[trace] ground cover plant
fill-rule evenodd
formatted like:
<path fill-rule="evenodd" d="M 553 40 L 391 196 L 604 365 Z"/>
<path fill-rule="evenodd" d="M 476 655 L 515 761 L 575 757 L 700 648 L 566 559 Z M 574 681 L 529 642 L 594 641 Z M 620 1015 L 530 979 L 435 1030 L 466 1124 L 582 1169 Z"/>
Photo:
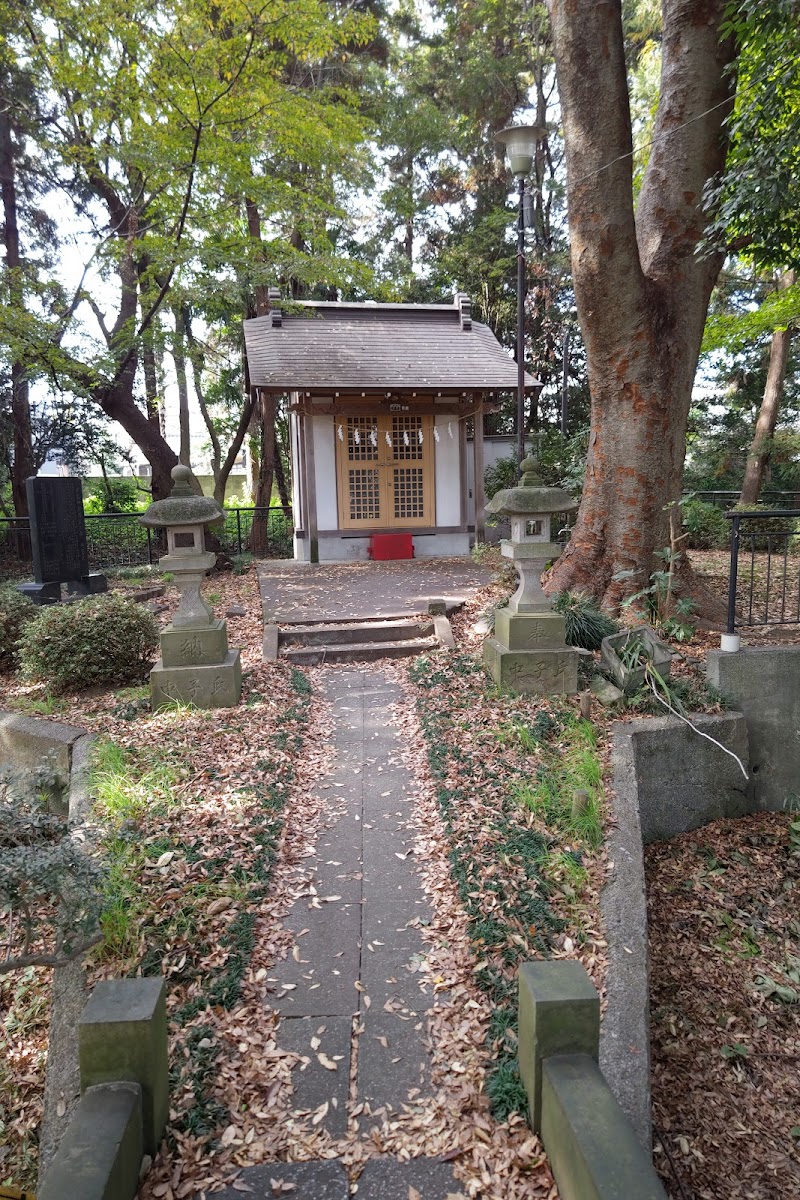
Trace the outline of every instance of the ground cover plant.
<path fill-rule="evenodd" d="M 646 849 L 651 968 L 651 1042 L 655 1161 L 673 1198 L 680 1200 L 687 1195 L 722 1200 L 797 1196 L 800 1167 L 800 929 L 797 898 L 800 893 L 800 821 L 795 812 L 757 814 L 737 820 L 725 820 Z"/>
<path fill-rule="evenodd" d="M 170 1022 L 171 1106 L 167 1143 L 186 1163 L 213 1160 L 245 1074 L 234 1028 L 243 985 L 254 983 L 250 958 L 283 823 L 283 806 L 295 783 L 311 700 L 307 678 L 289 666 L 260 663 L 260 603 L 253 572 L 207 582 L 224 605 L 241 604 L 246 615 L 229 619 L 230 642 L 243 645 L 244 678 L 243 703 L 234 710 L 203 711 L 181 706 L 151 714 L 147 687 L 101 688 L 51 699 L 45 686 L 8 674 L 4 679 L 4 706 L 24 712 L 47 710 L 100 736 L 92 774 L 101 857 L 108 871 L 100 918 L 105 938 L 87 960 L 87 982 L 118 975 L 162 973 L 167 978 Z M 40 1119 L 49 1014 L 50 970 L 32 968 L 0 979 L 4 1049 L 0 1109 L 0 1180 L 34 1188 L 37 1168 L 37 1126 Z M 196 1195 L 195 1182 L 186 1180 L 173 1195 Z M 166 596 L 170 612 L 178 596 Z"/>
<path fill-rule="evenodd" d="M 25 627 L 37 614 L 37 608 L 11 584 L 0 584 L 0 670 L 10 670 L 17 666 L 19 655 L 19 642 Z"/>
<path fill-rule="evenodd" d="M 527 1110 L 517 1064 L 516 1011 L 517 972 L 521 961 L 544 956 L 580 956 L 600 984 L 602 975 L 599 952 L 604 944 L 596 927 L 596 901 L 602 869 L 602 763 L 596 727 L 581 718 L 570 701 L 524 697 L 501 692 L 489 680 L 478 657 L 464 652 L 420 658 L 410 668 L 409 679 L 416 695 L 416 713 L 449 846 L 451 872 L 467 916 L 476 978 L 492 1009 L 488 1035 L 494 1062 L 486 1085 L 496 1119 Z"/>

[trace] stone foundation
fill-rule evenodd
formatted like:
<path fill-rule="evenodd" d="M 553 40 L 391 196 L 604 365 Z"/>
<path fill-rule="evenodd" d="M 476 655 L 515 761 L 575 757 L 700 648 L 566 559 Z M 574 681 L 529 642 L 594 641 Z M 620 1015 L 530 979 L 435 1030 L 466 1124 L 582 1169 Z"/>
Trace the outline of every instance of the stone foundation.
<path fill-rule="evenodd" d="M 497 637 L 491 637 L 484 644 L 484 664 L 497 685 L 522 693 L 534 695 L 573 694 L 578 690 L 577 670 L 578 666 L 578 653 L 572 648 L 525 650 L 507 648 Z"/>
<path fill-rule="evenodd" d="M 161 663 L 165 668 L 217 665 L 225 662 L 228 652 L 227 624 L 223 619 L 217 619 L 205 628 L 188 629 L 184 628 L 175 628 L 171 623 L 160 634 L 161 654 Z"/>
<path fill-rule="evenodd" d="M 241 666 L 239 650 L 229 650 L 223 661 L 215 664 L 197 664 L 189 666 L 167 666 L 160 658 L 150 673 L 151 700 L 154 711 L 174 703 L 190 703 L 200 708 L 231 707 L 237 705 L 241 696 Z M 189 636 L 196 636 L 200 631 L 189 631 Z"/>

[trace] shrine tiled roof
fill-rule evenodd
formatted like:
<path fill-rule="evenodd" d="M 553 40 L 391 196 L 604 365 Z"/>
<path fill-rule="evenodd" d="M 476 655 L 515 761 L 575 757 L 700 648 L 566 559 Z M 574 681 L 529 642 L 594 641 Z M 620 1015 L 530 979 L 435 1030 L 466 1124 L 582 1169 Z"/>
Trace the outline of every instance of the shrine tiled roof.
<path fill-rule="evenodd" d="M 517 389 L 517 365 L 487 326 L 471 320 L 469 300 L 458 295 L 453 305 L 384 304 L 335 302 L 300 302 L 289 313 L 274 307 L 269 314 L 243 322 L 251 385 L 275 392 L 294 391 L 307 393 L 412 391 L 431 392 L 487 392 Z M 535 380 L 526 374 L 526 389 L 535 386 Z"/>

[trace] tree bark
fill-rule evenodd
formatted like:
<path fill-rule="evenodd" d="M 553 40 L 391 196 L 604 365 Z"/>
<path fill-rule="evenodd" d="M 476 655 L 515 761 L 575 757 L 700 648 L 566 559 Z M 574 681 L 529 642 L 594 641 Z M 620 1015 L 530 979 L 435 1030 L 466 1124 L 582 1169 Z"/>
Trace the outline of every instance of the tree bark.
<path fill-rule="evenodd" d="M 268 549 L 268 540 L 269 509 L 272 493 L 275 468 L 275 415 L 276 407 L 274 395 L 261 391 L 258 398 L 258 408 L 261 431 L 260 442 L 259 472 L 254 502 L 256 510 L 262 510 L 254 513 L 249 542 L 250 552 L 258 556 L 266 556 Z"/>
<path fill-rule="evenodd" d="M 185 350 L 186 332 L 182 308 L 176 306 L 174 310 L 175 331 L 172 347 L 173 358 L 175 365 L 179 404 L 179 421 L 180 441 L 178 458 L 181 464 L 191 466 L 191 455 L 189 405 Z"/>
<path fill-rule="evenodd" d="M 288 488 L 280 439 L 279 439 L 276 426 L 274 455 L 275 469 L 275 480 L 281 504 L 286 509 L 291 508 L 291 499 Z"/>
<path fill-rule="evenodd" d="M 664 0 L 663 52 L 660 99 L 650 156 L 635 216 L 632 183 L 632 139 L 620 0 L 548 0 L 567 152 L 568 202 L 573 278 L 580 324 L 586 348 L 591 404 L 589 451 L 581 506 L 569 544 L 551 573 L 548 588 L 587 590 L 611 608 L 648 579 L 654 567 L 654 551 L 668 544 L 667 505 L 680 496 L 689 404 L 709 298 L 722 261 L 719 256 L 698 257 L 695 250 L 703 232 L 702 193 L 706 181 L 723 167 L 726 150 L 722 125 L 734 85 L 726 71 L 735 49 L 718 37 L 726 0 Z M 634 585 L 614 578 L 621 570 L 638 572 Z"/>
<path fill-rule="evenodd" d="M 9 104 L 2 104 L 0 108 L 0 189 L 2 193 L 5 259 L 8 291 L 12 307 L 21 311 L 24 307 L 23 265 L 20 250 L 17 209 L 17 196 L 14 151 Z M 12 501 L 15 515 L 22 518 L 29 515 L 25 482 L 28 477 L 37 474 L 34 457 L 27 371 L 24 364 L 15 357 L 11 365 L 11 407 L 13 426 L 13 460 L 11 466 Z"/>
<path fill-rule="evenodd" d="M 757 504 L 768 462 L 771 455 L 772 443 L 783 393 L 788 356 L 792 333 L 791 327 L 773 331 L 770 346 L 767 375 L 763 397 L 747 459 L 739 502 L 741 506 Z M 785 271 L 778 281 L 779 291 L 794 285 L 796 276 L 794 271 Z"/>

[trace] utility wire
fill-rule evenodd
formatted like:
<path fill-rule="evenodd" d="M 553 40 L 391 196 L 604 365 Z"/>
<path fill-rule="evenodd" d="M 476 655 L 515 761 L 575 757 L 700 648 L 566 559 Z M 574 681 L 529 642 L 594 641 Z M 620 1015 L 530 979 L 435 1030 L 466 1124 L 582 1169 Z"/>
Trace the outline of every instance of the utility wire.
<path fill-rule="evenodd" d="M 651 139 L 636 146 L 630 151 L 618 156 L 596 169 L 582 176 L 574 182 L 572 186 L 576 186 L 611 168 L 619 162 L 631 157 L 654 145 L 659 141 L 684 129 L 721 108 L 735 103 L 740 96 L 764 84 L 774 77 L 776 71 L 780 72 L 785 68 L 790 69 L 794 68 L 794 60 L 786 59 L 770 72 L 768 77 L 761 79 L 755 79 L 749 84 L 737 89 L 736 93 L 688 119 L 682 123 L 664 131 Z"/>

